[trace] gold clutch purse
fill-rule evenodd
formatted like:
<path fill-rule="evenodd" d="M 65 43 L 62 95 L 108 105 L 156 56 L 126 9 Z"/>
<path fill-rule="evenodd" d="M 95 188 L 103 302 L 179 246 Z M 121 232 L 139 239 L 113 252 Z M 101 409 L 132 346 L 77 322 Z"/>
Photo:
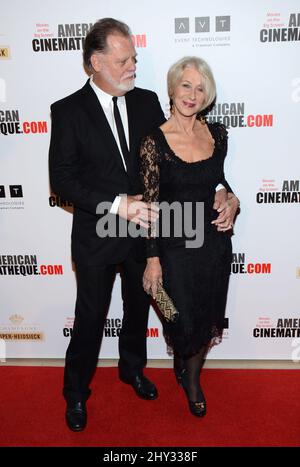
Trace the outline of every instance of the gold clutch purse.
<path fill-rule="evenodd" d="M 156 297 L 155 301 L 160 311 L 164 317 L 166 321 L 175 323 L 178 320 L 179 314 L 178 310 L 176 309 L 174 304 L 172 300 L 167 293 L 161 284 L 158 284 Z"/>

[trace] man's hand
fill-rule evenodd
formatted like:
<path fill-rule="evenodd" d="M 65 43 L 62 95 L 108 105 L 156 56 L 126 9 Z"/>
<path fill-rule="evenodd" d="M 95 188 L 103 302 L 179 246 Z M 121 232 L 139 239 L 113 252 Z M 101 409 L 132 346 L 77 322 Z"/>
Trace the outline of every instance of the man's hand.
<path fill-rule="evenodd" d="M 213 207 L 215 209 L 219 212 L 219 217 L 211 223 L 216 225 L 218 231 L 226 231 L 232 229 L 237 210 L 239 206 L 239 201 L 237 197 L 232 193 L 227 194 L 226 189 L 222 189 L 217 191 L 215 197 L 215 201 Z"/>
<path fill-rule="evenodd" d="M 217 210 L 227 202 L 228 198 L 228 194 L 226 189 L 224 188 L 217 191 L 216 190 L 215 196 L 213 208 Z"/>
<path fill-rule="evenodd" d="M 121 196 L 121 201 L 119 205 L 118 212 L 119 216 L 146 228 L 149 228 L 149 222 L 153 223 L 157 220 L 158 216 L 158 207 L 153 203 L 146 203 L 142 201 L 142 195 L 141 194 L 133 196 Z"/>

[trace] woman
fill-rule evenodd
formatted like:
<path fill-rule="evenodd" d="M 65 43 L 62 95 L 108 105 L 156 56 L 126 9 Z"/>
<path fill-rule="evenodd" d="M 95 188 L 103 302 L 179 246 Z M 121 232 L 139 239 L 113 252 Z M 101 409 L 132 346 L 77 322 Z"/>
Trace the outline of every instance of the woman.
<path fill-rule="evenodd" d="M 143 140 L 141 148 L 141 173 L 144 186 L 144 197 L 145 201 L 174 203 L 179 202 L 183 210 L 182 218 L 186 219 L 187 205 L 191 214 L 190 222 L 197 225 L 197 204 L 204 202 L 204 241 L 202 247 L 187 248 L 187 234 L 176 235 L 173 227 L 169 236 L 152 234 L 147 240 L 147 265 L 144 273 L 143 284 L 145 291 L 155 296 L 158 283 L 162 283 L 179 313 L 179 320 L 175 323 L 164 323 L 164 330 L 167 340 L 174 350 L 177 378 L 186 392 L 191 413 L 201 418 L 206 412 L 206 401 L 199 382 L 200 373 L 208 347 L 214 338 L 222 334 L 232 251 L 230 233 L 239 202 L 233 194 L 229 195 L 229 215 L 227 221 L 220 224 L 218 220 L 218 213 L 213 207 L 216 186 L 224 180 L 223 164 L 227 149 L 227 132 L 224 126 L 218 123 L 208 124 L 198 116 L 214 101 L 216 94 L 215 82 L 211 70 L 205 61 L 196 57 L 185 57 L 173 65 L 168 72 L 168 89 L 171 106 L 171 115 L 168 121 Z M 164 215 L 162 211 L 160 225 L 164 223 Z"/>

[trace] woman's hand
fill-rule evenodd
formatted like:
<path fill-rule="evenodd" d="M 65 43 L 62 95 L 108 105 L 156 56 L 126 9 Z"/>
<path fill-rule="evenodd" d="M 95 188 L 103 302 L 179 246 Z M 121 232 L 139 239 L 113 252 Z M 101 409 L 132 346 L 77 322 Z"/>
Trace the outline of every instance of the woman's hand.
<path fill-rule="evenodd" d="M 151 294 L 154 299 L 156 297 L 157 289 L 159 283 L 162 284 L 162 269 L 160 263 L 159 257 L 152 257 L 147 259 L 147 265 L 144 272 L 143 279 L 143 287 L 146 293 Z"/>
<path fill-rule="evenodd" d="M 219 215 L 217 219 L 211 222 L 216 225 L 218 231 L 226 231 L 232 229 L 238 208 L 239 208 L 239 201 L 237 197 L 232 193 L 228 193 L 228 197 L 227 201 L 223 202 L 218 209 Z"/>

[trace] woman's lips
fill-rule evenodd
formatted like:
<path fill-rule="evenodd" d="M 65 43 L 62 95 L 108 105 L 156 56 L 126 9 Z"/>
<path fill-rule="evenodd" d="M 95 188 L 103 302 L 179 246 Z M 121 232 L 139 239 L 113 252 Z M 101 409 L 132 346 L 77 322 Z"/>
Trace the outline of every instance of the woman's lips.
<path fill-rule="evenodd" d="M 183 102 L 183 103 L 186 107 L 191 108 L 195 107 L 195 103 L 191 103 L 184 101 Z"/>

